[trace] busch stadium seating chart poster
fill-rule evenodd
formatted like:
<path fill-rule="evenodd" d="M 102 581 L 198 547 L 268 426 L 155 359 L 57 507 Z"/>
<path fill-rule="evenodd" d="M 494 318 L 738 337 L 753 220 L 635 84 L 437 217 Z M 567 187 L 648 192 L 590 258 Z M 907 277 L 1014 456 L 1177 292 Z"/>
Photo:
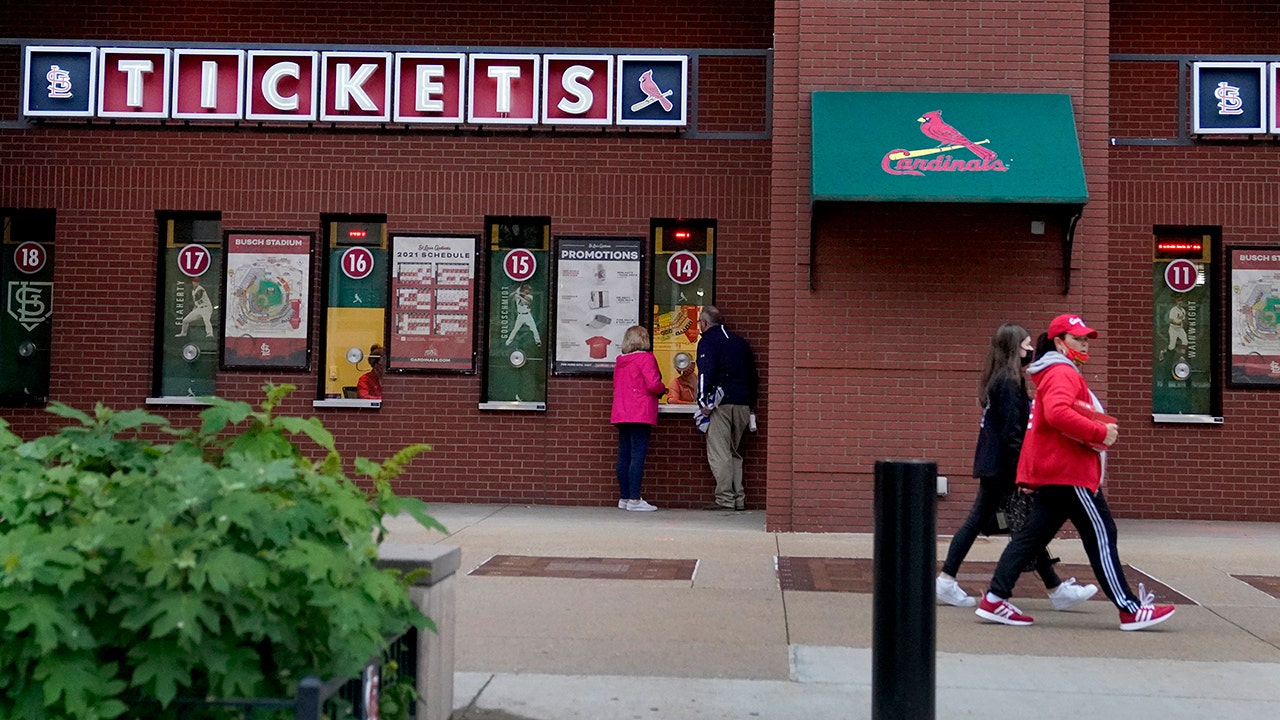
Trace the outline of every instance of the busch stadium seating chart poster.
<path fill-rule="evenodd" d="M 480 409 L 546 411 L 547 367 L 549 288 L 548 256 L 550 235 L 550 219 L 546 217 L 488 217 L 486 221 L 485 241 L 489 246 L 488 279 L 488 351 Z"/>
<path fill-rule="evenodd" d="M 1228 250 L 1231 283 L 1227 316 L 1230 324 L 1230 383 L 1237 386 L 1280 387 L 1280 248 L 1233 247 Z"/>
<path fill-rule="evenodd" d="M 226 368 L 274 368 L 309 369 L 309 357 L 311 257 L 314 235 L 307 233 L 227 232 L 225 241 L 224 342 L 222 366 Z"/>
<path fill-rule="evenodd" d="M 554 371 L 558 374 L 609 374 L 619 353 L 624 334 L 629 327 L 639 324 L 641 306 L 640 302 L 642 238 L 558 238 L 556 252 L 556 306 Z"/>
<path fill-rule="evenodd" d="M 390 362 L 388 368 L 408 370 L 472 371 L 474 367 L 474 335 L 476 284 L 476 237 L 409 236 L 397 235 L 392 238 Z"/>
<path fill-rule="evenodd" d="M 162 217 L 160 243 L 160 270 L 158 275 L 162 294 L 161 303 L 157 309 L 159 326 L 154 398 L 194 398 L 214 395 L 222 336 L 221 296 L 222 292 L 223 238 L 219 220 L 215 218 Z"/>

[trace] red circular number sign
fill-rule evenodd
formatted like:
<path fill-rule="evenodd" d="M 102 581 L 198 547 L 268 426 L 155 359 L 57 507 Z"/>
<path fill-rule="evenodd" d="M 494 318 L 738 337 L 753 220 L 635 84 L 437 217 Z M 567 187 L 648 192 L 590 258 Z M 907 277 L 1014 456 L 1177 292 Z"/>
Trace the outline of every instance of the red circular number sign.
<path fill-rule="evenodd" d="M 351 279 L 363 279 L 372 273 L 374 266 L 374 257 L 370 250 L 363 247 L 353 247 L 348 249 L 342 254 L 341 267 L 344 274 Z"/>
<path fill-rule="evenodd" d="M 536 273 L 536 258 L 533 253 L 525 249 L 513 249 L 505 257 L 503 266 L 505 274 L 511 279 L 518 282 L 528 281 Z"/>
<path fill-rule="evenodd" d="M 1177 259 L 1169 263 L 1164 274 L 1167 286 L 1175 292 L 1184 293 L 1190 290 L 1197 284 L 1198 269 L 1194 262 L 1184 259 Z"/>
<path fill-rule="evenodd" d="M 29 240 L 18 245 L 15 251 L 15 265 L 22 273 L 31 274 L 39 272 L 44 266 L 47 260 L 47 250 L 40 244 Z"/>
<path fill-rule="evenodd" d="M 190 277 L 199 277 L 206 273 L 211 265 L 211 256 L 207 248 L 198 244 L 188 244 L 179 250 L 177 257 L 177 266 L 182 273 Z"/>
<path fill-rule="evenodd" d="M 672 255 L 667 264 L 667 273 L 672 281 L 681 285 L 686 285 L 695 281 L 700 276 L 700 261 L 696 255 L 687 251 L 681 251 Z"/>

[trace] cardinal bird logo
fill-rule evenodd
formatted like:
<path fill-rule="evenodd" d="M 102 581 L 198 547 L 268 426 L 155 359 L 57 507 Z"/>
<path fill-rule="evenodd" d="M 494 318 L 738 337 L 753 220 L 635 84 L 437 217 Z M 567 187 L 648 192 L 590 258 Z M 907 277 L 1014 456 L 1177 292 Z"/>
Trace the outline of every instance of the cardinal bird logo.
<path fill-rule="evenodd" d="M 672 94 L 672 90 L 662 91 L 653 79 L 653 70 L 649 69 L 640 75 L 638 80 L 640 89 L 645 94 L 646 98 L 632 105 L 630 109 L 634 112 L 642 109 L 655 102 L 659 103 L 664 112 L 669 112 L 674 108 L 673 103 L 667 98 Z"/>
<path fill-rule="evenodd" d="M 893 149 L 882 158 L 881 167 L 888 174 L 922 176 L 927 171 L 941 171 L 948 172 L 967 171 L 971 172 L 992 171 L 1004 172 L 1009 169 L 999 158 L 998 154 L 984 145 L 990 142 L 987 138 L 974 142 L 943 119 L 941 110 L 933 110 L 922 114 L 917 120 L 924 135 L 939 142 L 936 147 L 915 150 Z M 975 155 L 976 159 L 965 160 L 941 154 L 964 147 Z M 938 156 L 928 160 L 920 158 L 931 155 Z"/>
<path fill-rule="evenodd" d="M 988 161 L 996 158 L 997 154 L 989 149 L 979 146 L 942 119 L 941 110 L 935 110 L 923 114 L 917 121 L 922 123 L 920 128 L 922 133 L 931 138 L 939 141 L 939 148 L 945 145 L 961 145 L 967 148 L 980 158 Z M 980 142 L 988 142 L 984 140 Z"/>

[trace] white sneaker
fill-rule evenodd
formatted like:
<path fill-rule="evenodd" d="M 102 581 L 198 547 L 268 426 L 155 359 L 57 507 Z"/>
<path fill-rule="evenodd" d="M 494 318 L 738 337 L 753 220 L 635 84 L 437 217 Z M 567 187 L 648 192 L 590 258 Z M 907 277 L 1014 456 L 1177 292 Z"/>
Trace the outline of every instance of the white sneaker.
<path fill-rule="evenodd" d="M 625 509 L 629 511 L 638 512 L 651 512 L 657 510 L 656 506 L 651 505 L 642 499 L 634 499 L 628 501 Z"/>
<path fill-rule="evenodd" d="M 1076 583 L 1076 579 L 1073 577 L 1063 582 L 1048 595 L 1054 610 L 1064 610 L 1088 600 L 1097 593 L 1098 588 L 1092 584 L 1081 586 Z"/>
<path fill-rule="evenodd" d="M 618 504 L 618 508 L 625 510 L 627 509 L 629 500 L 627 499 L 619 499 Z"/>
<path fill-rule="evenodd" d="M 972 597 L 966 595 L 955 580 L 939 575 L 935 581 L 935 592 L 937 600 L 958 607 L 971 607 L 976 605 L 977 601 Z"/>

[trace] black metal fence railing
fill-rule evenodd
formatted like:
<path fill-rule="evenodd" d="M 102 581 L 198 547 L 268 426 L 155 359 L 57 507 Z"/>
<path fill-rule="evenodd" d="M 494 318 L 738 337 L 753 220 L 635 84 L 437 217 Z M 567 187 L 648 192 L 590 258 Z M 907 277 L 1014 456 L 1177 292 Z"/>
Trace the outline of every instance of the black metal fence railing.
<path fill-rule="evenodd" d="M 370 705 L 377 702 L 383 682 L 382 671 L 394 665 L 395 678 L 384 678 L 395 682 L 407 677 L 411 682 L 417 677 L 419 629 L 411 628 L 392 642 L 384 653 L 381 662 L 371 662 L 359 678 L 335 678 L 325 682 L 314 676 L 309 676 L 300 681 L 296 697 L 290 698 L 221 698 L 207 699 L 181 698 L 175 701 L 174 713 L 166 716 L 186 720 L 287 720 L 319 720 L 326 715 L 332 718 L 349 717 L 355 720 L 368 720 L 378 715 L 370 712 Z M 409 717 L 416 717 L 417 702 L 409 706 Z M 350 707 L 350 715 L 344 715 L 345 707 Z"/>

